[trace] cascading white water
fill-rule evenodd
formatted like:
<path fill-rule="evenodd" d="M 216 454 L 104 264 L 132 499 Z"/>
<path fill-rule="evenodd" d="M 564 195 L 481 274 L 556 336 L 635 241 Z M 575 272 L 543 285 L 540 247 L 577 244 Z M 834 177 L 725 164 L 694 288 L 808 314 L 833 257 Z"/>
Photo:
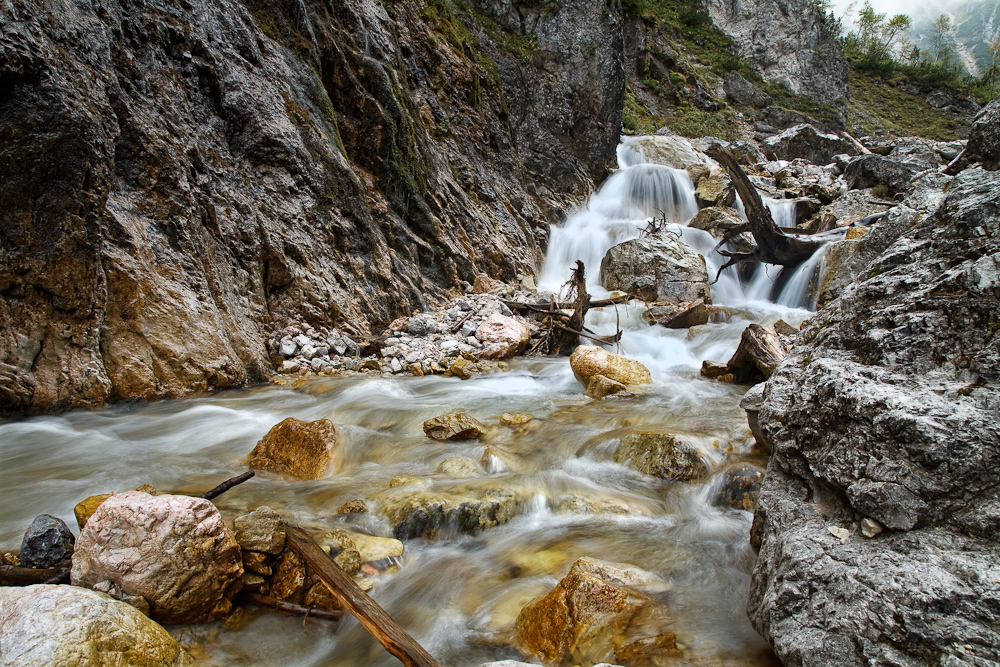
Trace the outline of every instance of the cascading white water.
<path fill-rule="evenodd" d="M 664 218 L 670 223 L 667 228 L 704 257 L 710 278 L 714 279 L 727 258 L 714 251 L 717 241 L 709 233 L 686 227 L 698 210 L 692 183 L 686 171 L 647 163 L 641 151 L 627 142 L 620 145 L 617 152 L 619 168 L 579 211 L 569 217 L 563 225 L 552 229 L 547 257 L 539 281 L 539 289 L 557 292 L 567 280 L 576 261 L 582 259 L 587 270 L 588 291 L 597 298 L 607 294 L 599 279 L 601 261 L 612 246 L 637 237 L 652 219 Z M 774 284 L 781 271 L 779 267 L 758 265 L 750 282 L 742 285 L 734 266 L 724 270 L 711 289 L 713 303 L 734 306 L 774 304 L 788 308 L 809 308 L 808 286 L 820 264 L 822 253 L 818 253 L 801 266 L 785 281 L 780 294 L 773 296 Z M 763 197 L 776 225 L 783 228 L 795 228 L 795 202 Z M 737 197 L 735 207 L 745 220 L 745 213 L 741 199 Z"/>

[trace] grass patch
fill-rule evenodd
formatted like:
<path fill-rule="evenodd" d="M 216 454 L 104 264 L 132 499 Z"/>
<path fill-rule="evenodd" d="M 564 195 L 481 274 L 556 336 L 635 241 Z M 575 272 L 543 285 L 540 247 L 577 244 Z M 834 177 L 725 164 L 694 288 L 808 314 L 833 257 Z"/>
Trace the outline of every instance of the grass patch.
<path fill-rule="evenodd" d="M 877 129 L 899 135 L 914 135 L 937 140 L 951 141 L 957 138 L 955 131 L 964 128 L 964 123 L 929 106 L 924 95 L 901 90 L 900 86 L 909 88 L 910 82 L 902 77 L 887 80 L 871 73 L 851 68 L 849 76 L 850 102 L 848 113 L 851 127 L 857 134 L 871 134 Z"/>
<path fill-rule="evenodd" d="M 727 141 L 734 141 L 740 138 L 738 133 L 733 128 L 735 121 L 730 110 L 726 109 L 716 112 L 709 112 L 691 107 L 679 107 L 680 115 L 674 117 L 666 118 L 664 124 L 677 134 L 690 138 L 697 138 L 707 136 L 714 136 Z"/>

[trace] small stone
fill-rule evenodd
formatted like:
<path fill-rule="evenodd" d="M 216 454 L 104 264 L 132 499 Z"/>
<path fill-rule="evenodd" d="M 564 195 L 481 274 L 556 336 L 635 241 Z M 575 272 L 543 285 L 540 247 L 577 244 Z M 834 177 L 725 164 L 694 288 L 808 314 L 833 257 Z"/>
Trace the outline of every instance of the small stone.
<path fill-rule="evenodd" d="M 499 417 L 500 424 L 508 426 L 524 424 L 532 420 L 533 418 L 531 414 L 509 413 L 504 413 Z"/>
<path fill-rule="evenodd" d="M 62 520 L 47 514 L 43 514 L 34 519 L 25 533 L 22 540 L 20 552 L 20 557 L 23 567 L 32 568 L 54 568 L 65 564 L 72 556 L 74 552 L 75 537 Z"/>
<path fill-rule="evenodd" d="M 301 362 L 297 360 L 293 359 L 286 359 L 282 364 L 282 372 L 289 373 L 293 373 L 298 371 L 301 367 Z"/>
<path fill-rule="evenodd" d="M 282 552 L 285 546 L 286 537 L 285 526 L 279 514 L 274 510 L 266 506 L 262 506 L 247 514 L 236 518 L 234 522 L 236 540 L 242 549 L 270 554 L 278 554 Z"/>
<path fill-rule="evenodd" d="M 393 373 L 399 373 L 403 371 L 402 365 L 398 358 L 394 357 L 391 360 L 389 365 Z"/>
<path fill-rule="evenodd" d="M 349 548 L 341 551 L 334 559 L 337 564 L 346 574 L 351 575 L 357 574 L 361 568 L 361 559 L 359 551 L 353 548 Z"/>
<path fill-rule="evenodd" d="M 244 568 L 261 575 L 270 576 L 273 571 L 269 563 L 270 559 L 267 554 L 255 551 L 242 550 L 242 555 Z"/>
<path fill-rule="evenodd" d="M 291 602 L 295 604 L 301 604 L 307 589 L 307 574 L 306 565 L 297 554 L 291 551 L 285 551 L 279 560 L 269 587 L 269 595 L 276 599 Z"/>
<path fill-rule="evenodd" d="M 867 538 L 872 538 L 883 531 L 882 525 L 876 520 L 867 517 L 862 519 L 861 526 L 862 534 Z"/>
<path fill-rule="evenodd" d="M 112 494 L 100 494 L 91 496 L 78 503 L 74 508 L 74 513 L 79 529 L 83 529 L 87 521 L 94 512 L 107 498 L 111 497 Z"/>
<path fill-rule="evenodd" d="M 724 487 L 718 492 L 714 500 L 715 506 L 728 506 L 735 509 L 753 512 L 756 507 L 764 475 L 764 471 L 757 467 L 747 463 L 739 463 L 725 471 Z"/>
<path fill-rule="evenodd" d="M 298 348 L 298 346 L 292 339 L 285 339 L 281 341 L 279 351 L 281 355 L 287 359 L 295 355 Z"/>
<path fill-rule="evenodd" d="M 438 473 L 445 474 L 451 477 L 460 478 L 476 477 L 482 474 L 482 470 L 476 462 L 468 458 L 456 456 L 457 457 L 450 457 L 441 462 L 437 469 Z"/>
<path fill-rule="evenodd" d="M 835 526 L 829 526 L 828 529 L 830 533 L 839 539 L 843 542 L 848 540 L 850 536 L 850 531 L 844 528 Z"/>
<path fill-rule="evenodd" d="M 707 359 L 702 362 L 701 373 L 702 376 L 712 379 L 717 379 L 729 373 L 728 365 L 721 364 Z"/>
<path fill-rule="evenodd" d="M 334 611 L 340 609 L 340 604 L 336 597 L 332 594 L 324 582 L 316 582 L 307 592 L 304 597 L 304 605 L 309 608 L 319 609 L 329 611 Z"/>
<path fill-rule="evenodd" d="M 775 332 L 782 336 L 790 337 L 797 334 L 799 331 L 783 320 L 779 319 L 773 325 Z"/>
<path fill-rule="evenodd" d="M 259 574 L 258 574 L 248 570 L 244 572 L 243 583 L 243 588 L 246 589 L 257 590 L 266 582 L 265 578 Z"/>
<path fill-rule="evenodd" d="M 398 539 L 378 537 L 357 533 L 349 533 L 350 537 L 356 546 L 363 563 L 383 560 L 389 558 L 397 558 L 402 556 L 404 552 L 404 544 Z"/>
<path fill-rule="evenodd" d="M 358 513 L 363 513 L 368 511 L 368 508 L 364 501 L 356 499 L 343 504 L 338 510 L 338 515 L 344 515 Z"/>
<path fill-rule="evenodd" d="M 305 335 L 301 334 L 293 338 L 293 341 L 301 348 L 313 345 L 313 340 Z"/>
<path fill-rule="evenodd" d="M 468 440 L 481 438 L 486 432 L 486 426 L 466 413 L 453 413 L 433 418 L 424 422 L 423 429 L 427 436 L 436 440 Z"/>
<path fill-rule="evenodd" d="M 447 368 L 454 376 L 464 380 L 470 379 L 474 374 L 475 364 L 464 357 L 459 357 Z"/>

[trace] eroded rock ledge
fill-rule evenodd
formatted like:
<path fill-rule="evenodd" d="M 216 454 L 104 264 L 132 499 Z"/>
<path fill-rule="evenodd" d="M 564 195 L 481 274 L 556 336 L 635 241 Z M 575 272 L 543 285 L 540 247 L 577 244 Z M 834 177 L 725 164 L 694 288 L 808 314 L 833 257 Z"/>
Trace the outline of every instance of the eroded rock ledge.
<path fill-rule="evenodd" d="M 786 665 L 988 665 L 1000 650 L 1000 458 L 1000 173 L 974 168 L 956 175 L 937 211 L 923 217 L 903 212 L 887 222 L 900 237 L 891 243 L 877 237 L 859 242 L 888 245 L 843 295 L 817 314 L 799 335 L 797 346 L 768 381 L 758 419 L 764 440 L 773 453 L 759 500 L 752 538 L 760 546 L 748 606 L 749 617 Z"/>
<path fill-rule="evenodd" d="M 533 271 L 543 254 L 548 223 L 559 218 L 568 193 L 574 201 L 614 163 L 623 96 L 621 19 L 609 0 L 572 0 L 551 11 L 531 2 L 480 0 L 466 14 L 443 16 L 423 2 L 244 0 L 50 5 L 14 0 L 0 7 L 0 373 L 0 412 L 34 411 L 101 404 L 114 399 L 171 396 L 263 380 L 270 372 L 266 338 L 293 318 L 318 326 L 342 322 L 356 335 L 408 314 L 484 273 L 507 280 Z"/>

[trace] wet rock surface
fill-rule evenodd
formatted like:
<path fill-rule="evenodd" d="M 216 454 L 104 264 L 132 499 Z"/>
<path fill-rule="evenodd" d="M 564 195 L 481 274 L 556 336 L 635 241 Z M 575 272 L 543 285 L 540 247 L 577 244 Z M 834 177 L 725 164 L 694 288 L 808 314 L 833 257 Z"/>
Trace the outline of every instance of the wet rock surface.
<path fill-rule="evenodd" d="M 50 515 L 40 515 L 33 520 L 22 540 L 19 557 L 24 567 L 35 568 L 54 568 L 68 565 L 74 551 L 75 537 L 63 521 Z"/>
<path fill-rule="evenodd" d="M 178 667 L 188 663 L 178 642 L 159 625 L 131 606 L 98 592 L 72 586 L 35 585 L 24 587 L 0 587 L 0 663 L 9 667 L 101 667 L 112 665 L 143 667 Z"/>
<path fill-rule="evenodd" d="M 524 607 L 518 615 L 515 625 L 514 644 L 521 653 L 546 665 L 589 664 L 596 661 L 613 657 L 613 637 L 622 635 L 640 609 L 654 605 L 653 600 L 636 588 L 648 583 L 637 568 L 625 569 L 618 565 L 585 558 L 577 561 L 555 588 Z"/>
<path fill-rule="evenodd" d="M 454 413 L 433 418 L 424 422 L 423 429 L 427 436 L 435 440 L 474 440 L 484 436 L 487 429 L 485 425 L 467 413 Z"/>
<path fill-rule="evenodd" d="M 619 290 L 651 302 L 676 303 L 685 303 L 700 299 L 707 303 L 711 303 L 707 272 L 704 258 L 685 244 L 666 235 L 648 235 L 619 244 L 611 248 L 603 259 L 600 269 L 601 285 L 610 290 Z"/>
<path fill-rule="evenodd" d="M 600 347 L 591 345 L 579 345 L 570 357 L 570 364 L 576 378 L 584 387 L 589 387 L 591 379 L 598 374 L 608 379 L 625 385 L 648 384 L 652 382 L 651 376 L 647 368 L 639 362 L 620 355 L 613 354 Z"/>
<path fill-rule="evenodd" d="M 1000 181 L 995 173 L 972 167 L 957 174 L 936 212 L 912 219 L 838 299 L 816 314 L 796 340 L 803 344 L 793 350 L 768 381 L 758 413 L 759 429 L 772 453 L 759 501 L 751 540 L 760 547 L 747 610 L 753 623 L 786 665 L 990 664 L 1000 651 L 1000 636 L 994 623 L 1000 606 L 997 481 L 1000 451 L 999 354 L 996 323 L 1000 294 Z M 810 591 L 806 605 L 802 586 Z"/>
<path fill-rule="evenodd" d="M 132 491 L 112 496 L 98 508 L 81 533 L 73 559 L 72 581 L 74 585 L 92 588 L 109 581 L 127 595 L 143 597 L 149 606 L 151 618 L 164 623 L 189 623 L 211 621 L 225 616 L 232 607 L 231 599 L 241 588 L 243 571 L 239 547 L 232 533 L 213 504 L 206 500 L 185 496 L 167 495 L 151 496 L 143 492 Z"/>
<path fill-rule="evenodd" d="M 674 435 L 656 432 L 639 432 L 628 434 L 622 437 L 614 457 L 615 461 L 628 464 L 636 470 L 648 475 L 674 481 L 691 482 L 699 482 L 707 478 L 709 471 L 708 462 L 695 446 Z"/>
<path fill-rule="evenodd" d="M 313 422 L 306 422 L 289 417 L 270 429 L 249 454 L 247 460 L 248 467 L 283 474 L 302 479 L 319 479 L 329 474 L 333 461 L 333 453 L 336 447 L 338 435 L 337 428 L 330 420 L 324 419 Z"/>

